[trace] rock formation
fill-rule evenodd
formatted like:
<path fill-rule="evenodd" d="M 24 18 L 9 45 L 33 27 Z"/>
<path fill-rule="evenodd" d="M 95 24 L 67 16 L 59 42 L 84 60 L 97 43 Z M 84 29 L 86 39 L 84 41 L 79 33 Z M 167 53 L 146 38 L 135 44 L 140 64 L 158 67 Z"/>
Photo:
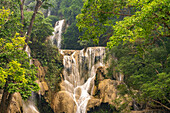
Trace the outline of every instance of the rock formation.
<path fill-rule="evenodd" d="M 52 107 L 55 113 L 63 113 L 61 112 L 70 113 L 74 113 L 76 110 L 75 103 L 73 99 L 68 92 L 64 91 L 59 91 L 61 92 L 56 93 L 54 96 Z"/>
<path fill-rule="evenodd" d="M 56 113 L 62 112 L 81 113 L 85 113 L 90 109 L 95 107 L 96 106 L 100 106 L 101 103 L 108 103 L 114 106 L 115 106 L 114 101 L 114 100 L 118 98 L 117 92 L 117 85 L 120 84 L 120 81 L 113 80 L 109 79 L 105 79 L 106 77 L 107 70 L 106 69 L 108 65 L 108 64 L 104 63 L 103 60 L 105 53 L 105 48 L 103 47 L 90 47 L 85 49 L 78 51 L 80 50 L 60 50 L 63 57 L 64 70 L 63 71 L 63 79 L 61 83 L 60 84 L 60 91 L 55 94 L 52 104 L 52 107 Z"/>

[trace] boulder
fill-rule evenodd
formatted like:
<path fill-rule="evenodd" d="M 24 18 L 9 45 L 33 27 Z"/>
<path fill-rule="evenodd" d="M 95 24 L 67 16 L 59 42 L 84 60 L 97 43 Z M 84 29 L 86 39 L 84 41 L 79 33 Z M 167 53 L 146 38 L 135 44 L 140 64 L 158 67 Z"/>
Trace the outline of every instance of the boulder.
<path fill-rule="evenodd" d="M 96 106 L 100 106 L 101 102 L 101 100 L 97 98 L 91 97 L 92 98 L 88 101 L 87 108 L 86 108 L 88 112 L 91 108 L 94 108 Z"/>
<path fill-rule="evenodd" d="M 44 81 L 36 80 L 36 82 L 40 88 L 39 92 L 38 93 L 42 95 L 44 95 L 46 91 L 50 90 L 49 89 L 47 83 Z"/>
<path fill-rule="evenodd" d="M 39 59 L 33 59 L 33 62 L 36 67 L 42 66 L 41 65 L 41 63 L 37 60 Z"/>
<path fill-rule="evenodd" d="M 61 92 L 56 93 L 53 100 L 52 105 L 52 107 L 55 113 L 59 113 L 63 112 L 68 113 L 75 113 L 76 111 L 76 107 L 74 106 L 76 106 L 74 101 L 72 97 L 68 92 L 64 91 L 59 91 Z"/>
<path fill-rule="evenodd" d="M 8 112 L 11 113 L 21 113 L 22 111 L 23 105 L 22 101 L 22 97 L 21 97 L 20 93 L 14 93 L 12 98 L 12 102 L 10 103 L 10 107 Z"/>
<path fill-rule="evenodd" d="M 113 99 L 114 101 L 117 97 L 117 91 L 116 86 L 120 83 L 117 81 L 108 79 L 104 79 L 106 80 L 101 81 L 98 86 L 98 90 L 100 90 L 100 95 L 99 93 L 100 97 L 100 100 L 101 98 L 104 103 L 108 103 L 114 105 Z"/>

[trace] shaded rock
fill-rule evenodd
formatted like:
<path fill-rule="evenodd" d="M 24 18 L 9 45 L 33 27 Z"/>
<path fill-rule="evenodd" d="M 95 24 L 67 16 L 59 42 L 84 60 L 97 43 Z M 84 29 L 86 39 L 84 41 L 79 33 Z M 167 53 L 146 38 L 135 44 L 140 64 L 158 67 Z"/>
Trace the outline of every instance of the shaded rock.
<path fill-rule="evenodd" d="M 97 69 L 96 76 L 97 74 L 96 79 L 96 80 L 100 82 L 100 81 L 104 80 L 104 76 L 106 75 L 105 71 L 106 73 L 105 68 L 106 67 L 100 67 Z"/>
<path fill-rule="evenodd" d="M 120 83 L 118 81 L 107 79 L 104 80 L 99 83 L 98 90 L 100 90 L 100 97 L 104 103 L 108 103 L 114 105 L 113 99 L 114 101 L 117 97 L 117 91 L 116 86 Z"/>
<path fill-rule="evenodd" d="M 91 97 L 91 98 L 88 102 L 87 107 L 87 111 L 90 110 L 90 109 L 95 107 L 96 106 L 100 106 L 101 102 L 101 100 L 97 98 Z"/>
<path fill-rule="evenodd" d="M 22 98 L 20 94 L 21 93 L 14 93 L 12 99 L 11 103 L 10 104 L 8 112 L 11 113 L 21 113 L 23 111 L 23 107 Z M 2 95 L 1 93 L 0 96 L 0 100 L 1 102 Z"/>
<path fill-rule="evenodd" d="M 42 95 L 44 95 L 46 91 L 50 90 L 49 89 L 47 83 L 43 81 L 41 82 L 40 80 L 36 80 L 36 83 L 39 85 L 40 89 L 38 93 Z"/>
<path fill-rule="evenodd" d="M 41 63 L 37 60 L 39 59 L 33 59 L 33 64 L 37 67 L 41 66 Z"/>
<path fill-rule="evenodd" d="M 52 105 L 52 107 L 55 113 L 59 113 L 63 112 L 68 113 L 75 113 L 76 111 L 75 112 L 76 107 L 75 109 L 75 103 L 73 99 L 68 92 L 64 91 L 59 91 L 61 92 L 56 93 L 53 100 Z"/>
<path fill-rule="evenodd" d="M 43 78 L 45 77 L 45 72 L 43 67 L 42 66 L 38 67 L 41 69 L 41 76 L 40 74 L 41 78 Z"/>
<path fill-rule="evenodd" d="M 48 69 L 48 67 L 46 66 L 42 67 L 44 68 L 44 72 L 47 73 Z"/>
<path fill-rule="evenodd" d="M 22 97 L 21 97 L 20 93 L 14 93 L 12 98 L 12 102 L 10 103 L 10 107 L 8 112 L 11 113 L 21 113 L 22 111 L 23 105 L 22 101 Z"/>
<path fill-rule="evenodd" d="M 88 110 L 87 113 L 119 113 L 117 112 L 116 112 L 115 108 L 110 106 L 108 103 L 101 103 L 100 106 L 96 106 Z"/>

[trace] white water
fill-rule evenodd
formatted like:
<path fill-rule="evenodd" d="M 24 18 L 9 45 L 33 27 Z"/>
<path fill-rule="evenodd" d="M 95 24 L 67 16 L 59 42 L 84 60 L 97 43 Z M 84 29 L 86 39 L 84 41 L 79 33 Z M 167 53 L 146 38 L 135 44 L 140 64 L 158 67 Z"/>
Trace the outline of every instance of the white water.
<path fill-rule="evenodd" d="M 39 112 L 35 104 L 36 98 L 34 93 L 32 91 L 31 95 L 33 95 L 26 101 L 23 100 L 23 113 L 39 113 Z"/>
<path fill-rule="evenodd" d="M 23 102 L 23 113 L 39 113 L 39 112 L 33 102 L 27 101 L 29 102 Z"/>
<path fill-rule="evenodd" d="M 51 11 L 50 8 L 48 8 L 47 17 L 51 15 Z"/>
<path fill-rule="evenodd" d="M 105 48 L 103 47 L 90 47 L 85 50 L 84 49 L 80 51 L 76 50 L 69 56 L 64 54 L 70 50 L 61 50 L 61 54 L 65 55 L 64 56 L 63 60 L 64 68 L 63 75 L 64 73 L 64 82 L 65 90 L 68 92 L 75 102 L 77 107 L 77 109 L 76 113 L 86 113 L 86 109 L 88 102 L 92 95 L 94 85 L 94 81 L 97 69 L 98 68 L 102 66 L 104 66 L 103 59 L 105 51 Z"/>
<path fill-rule="evenodd" d="M 27 54 L 29 58 L 31 57 L 31 51 L 28 45 L 27 45 L 25 49 L 25 51 Z M 32 59 L 30 59 L 29 63 L 31 66 L 33 63 Z"/>
<path fill-rule="evenodd" d="M 55 40 L 54 40 L 55 38 L 57 42 L 57 46 L 60 50 L 61 46 L 61 38 L 62 34 L 61 36 L 62 32 L 62 28 L 64 23 L 64 19 L 62 20 L 60 20 L 56 22 L 54 29 L 53 36 L 51 36 L 51 40 L 53 45 Z"/>

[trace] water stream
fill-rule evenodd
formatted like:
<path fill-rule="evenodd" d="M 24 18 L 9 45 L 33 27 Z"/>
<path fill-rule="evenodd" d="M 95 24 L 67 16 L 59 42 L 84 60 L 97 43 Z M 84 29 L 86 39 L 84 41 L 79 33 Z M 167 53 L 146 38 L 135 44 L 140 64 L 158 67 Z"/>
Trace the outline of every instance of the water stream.
<path fill-rule="evenodd" d="M 60 50 L 61 46 L 61 35 L 62 37 L 61 33 L 62 35 L 62 30 L 64 22 L 64 18 L 63 20 L 60 20 L 56 22 L 54 29 L 53 35 L 51 37 L 52 44 L 56 43 L 54 42 L 56 41 L 57 46 Z"/>
<path fill-rule="evenodd" d="M 88 102 L 91 98 L 93 91 L 94 85 L 94 81 L 97 69 L 105 65 L 103 61 L 103 60 L 105 53 L 105 47 L 89 47 L 85 49 L 81 50 L 60 50 L 61 46 L 61 36 L 64 19 L 62 20 L 57 21 L 54 29 L 53 36 L 51 36 L 52 44 L 56 44 L 54 43 L 56 40 L 57 44 L 58 49 L 59 47 L 60 52 L 63 56 L 63 62 L 64 68 L 63 72 L 64 78 L 64 84 L 63 82 L 66 91 L 67 91 L 74 101 L 76 105 L 77 108 L 76 113 L 86 113 L 86 109 Z"/>
<path fill-rule="evenodd" d="M 103 47 L 88 47 L 85 51 L 85 49 L 79 51 L 77 50 L 73 51 L 71 55 L 67 55 L 66 53 L 70 51 L 68 50 L 61 50 L 61 54 L 65 55 L 64 56 L 63 61 L 64 69 L 63 73 L 64 77 L 64 82 L 66 91 L 68 92 L 75 102 L 77 107 L 76 113 L 86 113 L 86 107 L 90 98 L 91 98 L 93 91 L 95 75 L 96 75 L 97 68 L 104 66 L 103 57 L 104 59 L 105 48 Z"/>

